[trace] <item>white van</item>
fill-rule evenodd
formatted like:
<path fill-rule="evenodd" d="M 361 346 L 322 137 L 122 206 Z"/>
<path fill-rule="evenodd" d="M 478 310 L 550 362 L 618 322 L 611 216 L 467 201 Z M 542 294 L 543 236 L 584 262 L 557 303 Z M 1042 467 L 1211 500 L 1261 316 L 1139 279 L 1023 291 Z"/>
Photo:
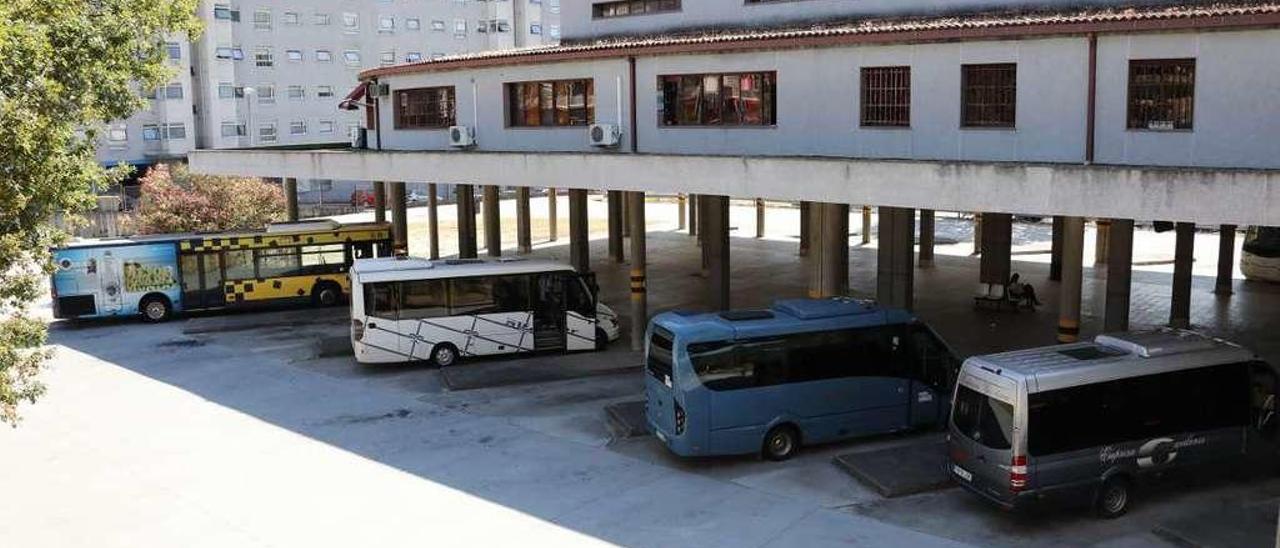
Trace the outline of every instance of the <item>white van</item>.
<path fill-rule="evenodd" d="M 351 340 L 358 363 L 385 363 L 430 360 L 441 366 L 451 366 L 461 357 L 496 355 L 538 351 L 568 351 L 600 349 L 620 336 L 617 315 L 609 307 L 597 302 L 592 278 L 579 275 L 569 266 L 547 261 L 511 259 L 487 261 L 474 259 L 434 261 L 403 257 L 357 260 L 349 271 L 351 280 Z"/>
<path fill-rule="evenodd" d="M 961 367 L 953 398 L 949 436 L 950 474 L 962 487 L 1008 510 L 1049 499 L 1072 499 L 1091 502 L 1099 516 L 1113 518 L 1127 511 L 1135 488 L 1152 479 L 1175 473 L 1251 465 L 1274 467 L 1277 461 L 1277 371 L 1248 351 L 1233 344 L 1186 331 L 1160 330 L 1100 335 L 1094 341 L 971 357 Z"/>

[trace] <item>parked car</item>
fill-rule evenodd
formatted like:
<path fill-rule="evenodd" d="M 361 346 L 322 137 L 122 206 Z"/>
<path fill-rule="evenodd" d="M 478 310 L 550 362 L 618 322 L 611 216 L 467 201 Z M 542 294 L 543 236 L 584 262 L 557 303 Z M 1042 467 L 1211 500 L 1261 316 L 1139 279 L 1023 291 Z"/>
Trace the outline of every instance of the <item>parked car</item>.
<path fill-rule="evenodd" d="M 1009 511 L 1050 500 L 1090 502 L 1100 517 L 1115 518 L 1127 512 L 1139 487 L 1162 476 L 1258 466 L 1275 467 L 1277 460 L 1277 371 L 1250 352 L 1234 344 L 1187 331 L 1161 330 L 1100 335 L 1094 341 L 971 357 L 963 363 L 953 396 L 949 437 L 950 475 L 965 489 Z"/>
<path fill-rule="evenodd" d="M 421 194 L 415 191 L 413 191 L 406 196 L 406 200 L 407 204 L 412 205 L 422 205 L 428 203 L 428 196 L 424 194 Z"/>

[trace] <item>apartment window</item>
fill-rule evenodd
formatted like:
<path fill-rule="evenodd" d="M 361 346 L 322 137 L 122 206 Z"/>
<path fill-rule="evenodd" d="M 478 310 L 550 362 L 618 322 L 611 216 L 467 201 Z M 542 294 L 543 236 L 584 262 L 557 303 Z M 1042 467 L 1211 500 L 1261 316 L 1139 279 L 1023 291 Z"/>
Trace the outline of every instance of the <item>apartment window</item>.
<path fill-rule="evenodd" d="M 157 89 L 153 88 L 140 89 L 140 96 L 145 99 L 149 99 L 152 100 L 157 99 Z"/>
<path fill-rule="evenodd" d="M 221 124 L 221 137 L 241 137 L 246 135 L 246 131 L 245 124 L 241 122 L 227 121 L 223 121 Z"/>
<path fill-rule="evenodd" d="M 305 88 L 300 85 L 290 85 L 287 89 L 287 95 L 288 99 L 293 100 L 301 100 L 305 99 Z"/>
<path fill-rule="evenodd" d="M 462 37 L 466 35 L 467 31 L 467 24 L 466 20 L 460 19 L 455 19 L 454 24 L 454 34 L 458 37 Z"/>
<path fill-rule="evenodd" d="M 316 87 L 316 94 L 317 98 L 331 98 L 334 96 L 333 87 L 329 85 L 321 85 Z"/>
<path fill-rule="evenodd" d="M 395 129 L 440 129 L 455 125 L 455 97 L 454 86 L 396 90 L 395 95 Z"/>
<path fill-rule="evenodd" d="M 909 127 L 911 108 L 911 71 L 909 66 L 897 66 L 893 67 L 862 67 L 861 72 L 861 100 L 860 123 L 866 127 Z"/>
<path fill-rule="evenodd" d="M 347 65 L 359 65 L 361 61 L 360 52 L 356 50 L 345 50 L 343 56 L 344 54 L 344 59 Z"/>
<path fill-rule="evenodd" d="M 1014 128 L 1016 120 L 1016 63 L 994 64 L 962 65 L 962 104 L 961 123 L 962 127 L 986 128 Z"/>
<path fill-rule="evenodd" d="M 255 29 L 262 30 L 270 30 L 272 27 L 272 15 L 270 9 L 259 9 L 254 12 L 254 16 L 253 20 Z"/>
<path fill-rule="evenodd" d="M 530 25 L 530 31 L 529 29 L 530 34 L 539 35 L 542 33 L 542 28 L 540 24 L 535 23 Z"/>
<path fill-rule="evenodd" d="M 305 135 L 307 131 L 306 121 L 299 121 L 295 120 L 290 123 L 289 131 L 290 135 Z"/>
<path fill-rule="evenodd" d="M 381 16 L 379 19 L 379 32 L 386 33 L 394 32 L 395 28 L 395 19 L 391 16 Z"/>
<path fill-rule="evenodd" d="M 410 63 L 418 62 L 422 60 L 422 53 L 418 52 L 406 52 L 405 62 Z"/>
<path fill-rule="evenodd" d="M 358 14 L 354 13 L 346 12 L 342 14 L 344 32 L 351 33 L 357 32 L 359 29 L 359 19 Z"/>
<path fill-rule="evenodd" d="M 560 12 L 560 0 L 548 0 L 548 8 L 551 13 L 555 14 Z"/>
<path fill-rule="evenodd" d="M 332 62 L 332 52 L 328 50 L 316 50 L 315 55 L 317 62 Z"/>
<path fill-rule="evenodd" d="M 548 34 L 551 38 L 556 39 L 560 39 L 560 27 L 557 25 L 548 25 Z"/>
<path fill-rule="evenodd" d="M 181 140 L 186 138 L 186 134 L 185 123 L 169 123 L 165 128 L 165 138 L 171 140 Z"/>
<path fill-rule="evenodd" d="M 303 54 L 301 50 L 291 49 L 286 51 L 286 57 L 288 61 L 299 62 L 303 61 Z"/>
<path fill-rule="evenodd" d="M 608 2 L 592 4 L 594 18 L 609 18 L 633 16 L 678 11 L 682 8 L 680 0 L 620 0 Z"/>
<path fill-rule="evenodd" d="M 755 73 L 704 74 L 663 76 L 659 77 L 659 90 L 662 99 L 661 126 L 771 126 L 776 124 L 775 86 L 776 72 L 759 72 Z"/>
<path fill-rule="evenodd" d="M 162 138 L 162 131 L 159 125 L 153 124 L 147 124 L 142 126 L 142 132 L 144 141 L 160 141 Z"/>
<path fill-rule="evenodd" d="M 214 18 L 218 20 L 226 20 L 236 22 L 240 20 L 240 10 L 233 8 L 226 4 L 215 4 L 214 9 Z"/>
<path fill-rule="evenodd" d="M 227 82 L 220 82 L 218 85 L 218 97 L 222 99 L 229 99 L 237 97 L 237 90 L 233 83 Z"/>
<path fill-rule="evenodd" d="M 300 24 L 300 15 L 296 12 L 284 12 L 282 15 L 282 23 L 285 25 L 295 26 Z"/>
<path fill-rule="evenodd" d="M 446 30 L 446 25 L 445 21 L 436 19 L 431 21 L 431 26 L 432 30 L 437 31 L 442 31 Z"/>
<path fill-rule="evenodd" d="M 331 120 L 321 120 L 318 124 L 318 133 L 324 134 L 333 133 L 335 128 L 335 123 Z"/>
<path fill-rule="evenodd" d="M 408 30 L 421 30 L 421 23 L 419 18 L 407 18 L 405 21 L 405 28 Z"/>
<path fill-rule="evenodd" d="M 228 60 L 233 59 L 233 47 L 223 46 L 215 48 L 215 57 L 218 59 Z M 242 52 L 240 57 L 242 59 Z"/>
<path fill-rule="evenodd" d="M 166 42 L 166 51 L 167 55 L 170 60 L 181 60 L 181 45 L 176 42 Z"/>
<path fill-rule="evenodd" d="M 268 48 L 260 47 L 256 49 L 254 54 L 255 66 L 261 68 L 270 68 L 274 66 L 273 56 L 272 51 Z"/>
<path fill-rule="evenodd" d="M 260 142 L 267 143 L 277 141 L 277 127 L 275 123 L 261 123 L 258 129 Z"/>
<path fill-rule="evenodd" d="M 256 89 L 259 104 L 275 104 L 275 86 L 271 84 L 258 85 Z"/>
<path fill-rule="evenodd" d="M 396 62 L 396 57 L 394 49 L 389 51 L 385 51 L 380 53 L 380 65 L 385 66 L 394 65 Z"/>
<path fill-rule="evenodd" d="M 242 47 L 236 46 L 231 48 L 231 55 L 233 60 L 239 61 L 244 59 L 244 53 Z"/>
<path fill-rule="evenodd" d="M 128 142 L 128 137 L 127 126 L 123 125 L 116 125 L 109 128 L 107 138 L 110 145 L 120 145 Z"/>
<path fill-rule="evenodd" d="M 326 26 L 330 25 L 330 14 L 326 13 L 315 13 L 313 17 L 313 23 L 318 26 Z"/>
<path fill-rule="evenodd" d="M 507 83 L 508 115 L 508 125 L 515 127 L 562 126 L 582 126 L 590 124 L 594 119 L 594 92 L 592 79 Z"/>
<path fill-rule="evenodd" d="M 1131 60 L 1129 68 L 1128 128 L 1152 130 L 1190 130 L 1193 126 L 1193 114 L 1195 83 L 1195 59 L 1160 59 L 1156 60 Z"/>
<path fill-rule="evenodd" d="M 166 85 L 164 91 L 164 95 L 166 99 L 182 99 L 184 94 L 182 84 L 180 83 L 171 83 Z"/>

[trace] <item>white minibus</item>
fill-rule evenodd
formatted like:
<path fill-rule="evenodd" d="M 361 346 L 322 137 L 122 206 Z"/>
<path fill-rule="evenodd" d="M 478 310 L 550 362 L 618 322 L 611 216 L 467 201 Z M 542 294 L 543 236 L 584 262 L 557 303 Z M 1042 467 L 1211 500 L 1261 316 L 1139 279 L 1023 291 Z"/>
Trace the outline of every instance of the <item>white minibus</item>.
<path fill-rule="evenodd" d="M 620 336 L 616 313 L 596 300 L 593 280 L 560 263 L 535 260 L 430 260 L 406 257 L 357 260 L 350 270 L 351 292 L 351 338 L 356 359 L 361 363 L 385 363 L 429 360 L 440 366 L 452 366 L 459 358 L 539 351 L 571 351 L 600 349 Z"/>

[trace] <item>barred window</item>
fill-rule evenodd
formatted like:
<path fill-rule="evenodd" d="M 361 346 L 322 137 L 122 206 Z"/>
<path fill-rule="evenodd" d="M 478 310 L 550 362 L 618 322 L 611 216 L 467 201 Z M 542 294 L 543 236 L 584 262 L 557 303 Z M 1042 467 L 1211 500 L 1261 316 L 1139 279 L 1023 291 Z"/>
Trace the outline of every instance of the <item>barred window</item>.
<path fill-rule="evenodd" d="M 592 79 L 507 83 L 508 112 L 508 124 L 513 127 L 528 127 L 583 126 L 591 124 L 594 120 L 595 99 Z"/>
<path fill-rule="evenodd" d="M 962 127 L 1013 128 L 1016 122 L 1016 80 L 1017 66 L 1013 63 L 995 64 L 962 65 Z"/>
<path fill-rule="evenodd" d="M 860 124 L 866 127 L 909 127 L 911 110 L 911 69 L 907 66 L 895 66 L 891 67 L 862 67 L 861 72 L 861 105 Z"/>
<path fill-rule="evenodd" d="M 592 4 L 594 18 L 613 18 L 667 12 L 679 11 L 681 7 L 681 0 L 621 0 Z"/>
<path fill-rule="evenodd" d="M 447 128 L 455 124 L 455 88 L 450 86 L 397 90 L 395 94 L 395 129 L 432 129 Z"/>
<path fill-rule="evenodd" d="M 1128 128 L 1154 130 L 1192 130 L 1195 81 L 1195 59 L 1161 59 L 1157 60 L 1131 60 L 1129 70 Z"/>
<path fill-rule="evenodd" d="M 760 72 L 755 73 L 707 74 L 660 76 L 658 82 L 661 99 L 660 126 L 770 126 L 776 123 L 775 87 L 776 72 Z"/>

